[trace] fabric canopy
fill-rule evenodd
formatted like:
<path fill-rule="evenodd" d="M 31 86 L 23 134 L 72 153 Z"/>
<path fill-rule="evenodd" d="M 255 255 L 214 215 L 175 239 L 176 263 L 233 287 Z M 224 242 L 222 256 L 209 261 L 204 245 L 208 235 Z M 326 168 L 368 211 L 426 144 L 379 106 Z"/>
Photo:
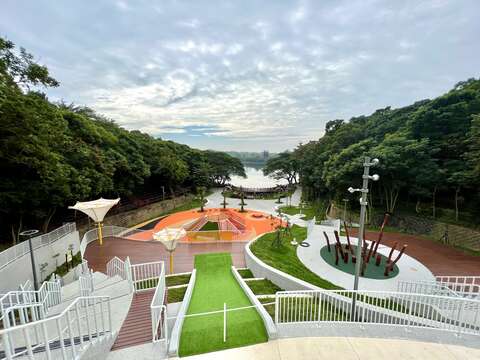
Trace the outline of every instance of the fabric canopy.
<path fill-rule="evenodd" d="M 154 239 L 163 243 L 167 251 L 173 251 L 175 248 L 178 241 L 186 235 L 186 231 L 182 228 L 165 228 L 156 233 L 152 234 Z"/>
<path fill-rule="evenodd" d="M 119 203 L 120 198 L 114 199 L 106 199 L 101 198 L 92 201 L 82 202 L 78 202 L 73 206 L 69 206 L 70 209 L 78 210 L 84 213 L 90 217 L 94 222 L 102 222 L 107 212 L 115 205 Z"/>

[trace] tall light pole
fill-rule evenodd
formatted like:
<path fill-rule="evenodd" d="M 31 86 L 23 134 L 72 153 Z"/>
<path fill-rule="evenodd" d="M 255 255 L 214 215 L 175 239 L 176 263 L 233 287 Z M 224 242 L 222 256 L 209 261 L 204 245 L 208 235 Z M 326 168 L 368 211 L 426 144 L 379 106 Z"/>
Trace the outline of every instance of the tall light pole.
<path fill-rule="evenodd" d="M 31 229 L 33 230 L 27 230 L 20 233 L 19 235 L 28 239 L 29 245 L 31 261 L 32 270 L 33 278 L 33 283 L 35 291 L 39 290 L 38 289 L 38 284 L 34 254 L 34 250 L 32 244 L 32 237 L 40 232 L 38 231 L 40 230 Z"/>
<path fill-rule="evenodd" d="M 360 273 L 362 265 L 362 260 L 361 256 L 363 244 L 363 235 L 365 223 L 366 208 L 368 204 L 367 199 L 368 191 L 368 184 L 369 180 L 378 181 L 380 176 L 376 174 L 372 175 L 369 175 L 370 167 L 378 164 L 380 160 L 376 159 L 371 160 L 367 155 L 364 159 L 363 167 L 364 165 L 364 172 L 362 177 L 363 181 L 362 189 L 355 189 L 351 187 L 347 190 L 351 193 L 357 192 L 361 192 L 360 205 L 361 205 L 360 214 L 360 221 L 359 228 L 358 241 L 356 251 L 356 258 L 354 284 L 353 290 L 355 291 L 358 290 L 358 286 Z M 352 307 L 351 320 L 355 322 L 356 294 L 353 295 Z"/>

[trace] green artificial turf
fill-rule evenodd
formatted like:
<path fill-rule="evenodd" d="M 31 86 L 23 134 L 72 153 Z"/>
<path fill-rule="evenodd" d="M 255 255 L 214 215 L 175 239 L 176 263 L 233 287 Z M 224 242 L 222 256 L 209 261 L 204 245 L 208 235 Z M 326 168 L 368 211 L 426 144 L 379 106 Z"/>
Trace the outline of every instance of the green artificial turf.
<path fill-rule="evenodd" d="M 209 221 L 206 223 L 205 223 L 199 231 L 215 231 L 219 230 L 219 227 L 217 222 L 213 222 Z"/>
<path fill-rule="evenodd" d="M 282 237 L 281 246 L 275 247 L 272 245 L 276 236 L 276 233 L 269 233 L 262 236 L 253 243 L 250 248 L 254 255 L 267 264 L 293 276 L 325 289 L 341 289 L 341 288 L 320 277 L 308 269 L 298 258 L 296 252 L 297 248 L 289 244 L 294 236 L 299 243 L 307 237 L 307 232 L 306 228 L 295 225 L 293 225 L 291 230 L 293 234 Z"/>
<path fill-rule="evenodd" d="M 379 266 L 376 266 L 376 258 L 371 258 L 367 265 L 365 269 L 364 278 L 368 278 L 380 280 L 383 279 L 390 279 L 394 277 L 399 274 L 399 269 L 396 264 L 393 269 L 388 276 L 384 276 L 385 266 L 386 268 L 387 257 L 381 254 L 379 254 L 381 257 L 381 261 Z M 338 265 L 335 265 L 335 261 L 336 257 L 335 252 L 335 247 L 331 245 L 329 253 L 328 248 L 326 244 L 320 251 L 321 256 L 329 265 L 349 274 L 354 275 L 355 273 L 355 266 L 357 265 L 352 262 L 350 256 L 351 255 L 349 252 L 349 260 L 346 264 L 343 260 L 339 259 Z M 353 245 L 352 244 L 353 252 L 356 253 L 357 246 Z M 343 251 L 348 252 L 345 248 Z"/>
<path fill-rule="evenodd" d="M 223 343 L 223 313 L 190 317 L 185 318 L 180 339 L 179 356 L 185 356 L 249 345 L 267 341 L 268 337 L 262 320 L 255 308 L 227 312 L 227 341 Z M 222 310 L 225 302 L 228 309 L 243 307 L 252 305 L 231 272 L 231 255 L 227 253 L 215 253 L 195 255 L 195 267 L 197 272 L 195 285 L 187 314 L 192 314 Z"/>

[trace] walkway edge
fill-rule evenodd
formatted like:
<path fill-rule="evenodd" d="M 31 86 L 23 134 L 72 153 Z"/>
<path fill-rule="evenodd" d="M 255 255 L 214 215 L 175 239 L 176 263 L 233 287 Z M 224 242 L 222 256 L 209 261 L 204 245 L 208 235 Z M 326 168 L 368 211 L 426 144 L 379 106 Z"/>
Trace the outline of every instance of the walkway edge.
<path fill-rule="evenodd" d="M 237 270 L 233 265 L 231 268 L 232 273 L 253 305 L 255 305 L 257 311 L 262 318 L 269 338 L 271 340 L 278 338 L 278 334 L 277 329 L 273 320 L 255 295 L 240 275 Z"/>
<path fill-rule="evenodd" d="M 196 269 L 193 269 L 189 283 L 183 299 L 182 304 L 179 311 L 171 334 L 169 346 L 168 351 L 169 356 L 179 356 L 178 353 L 181 333 L 185 316 L 189 306 L 195 284 L 196 278 Z"/>

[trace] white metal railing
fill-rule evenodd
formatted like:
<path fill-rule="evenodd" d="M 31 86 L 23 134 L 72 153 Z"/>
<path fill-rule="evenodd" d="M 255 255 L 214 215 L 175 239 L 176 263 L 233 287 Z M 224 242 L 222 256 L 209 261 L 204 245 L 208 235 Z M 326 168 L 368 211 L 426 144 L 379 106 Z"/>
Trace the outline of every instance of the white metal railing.
<path fill-rule="evenodd" d="M 10 307 L 22 305 L 26 305 L 39 304 L 43 309 L 43 313 L 47 314 L 50 308 L 61 303 L 61 286 L 60 281 L 56 280 L 57 281 L 49 281 L 44 282 L 38 291 L 31 290 L 15 291 L 11 291 L 4 295 L 0 299 L 0 316 L 3 321 L 4 327 L 15 325 L 15 319 L 8 319 L 5 315 Z"/>
<path fill-rule="evenodd" d="M 78 298 L 59 314 L 55 316 L 0 330 L 4 352 L 0 352 L 0 359 L 16 359 L 26 356 L 33 360 L 34 354 L 43 353 L 46 360 L 57 359 L 79 359 L 87 346 L 100 341 L 107 336 L 112 336 L 112 322 L 110 297 L 106 296 L 82 297 Z M 51 353 L 57 350 L 59 352 Z"/>
<path fill-rule="evenodd" d="M 293 291 L 277 292 L 275 302 L 275 321 L 277 325 L 290 324 L 302 325 L 328 322 L 335 323 L 366 324 L 366 323 L 398 326 L 432 328 L 459 333 L 465 333 L 480 335 L 480 301 L 465 298 L 429 295 L 410 293 L 370 291 L 336 290 L 313 290 L 311 291 Z M 355 297 L 356 302 L 353 315 L 352 312 L 352 302 Z"/>
<path fill-rule="evenodd" d="M 156 262 L 151 262 L 147 263 L 135 264 L 130 265 L 133 288 L 135 292 L 139 292 L 151 289 L 156 287 L 163 268 L 163 262 L 160 261 Z"/>
<path fill-rule="evenodd" d="M 152 334 L 152 341 L 154 342 L 163 341 L 161 340 L 167 341 L 167 329 L 166 310 L 165 299 L 166 293 L 165 270 L 164 264 L 162 261 L 161 271 L 158 280 L 154 295 L 151 302 L 150 308 L 151 312 Z"/>
<path fill-rule="evenodd" d="M 447 286 L 441 283 L 434 281 L 423 281 L 419 280 L 413 281 L 407 281 L 399 280 L 397 283 L 397 292 L 412 293 L 431 295 L 448 296 L 458 297 L 461 295 L 451 289 Z"/>
<path fill-rule="evenodd" d="M 76 231 L 76 223 L 67 223 L 62 226 L 48 233 L 32 238 L 32 246 L 34 250 L 53 243 L 55 242 L 64 236 L 75 231 Z M 28 241 L 24 241 L 9 248 L 1 252 L 0 253 L 0 269 L 19 258 L 27 254 L 29 254 L 30 250 Z"/>
<path fill-rule="evenodd" d="M 79 276 L 79 286 L 80 296 L 85 297 L 90 296 L 94 291 L 94 285 L 93 274 L 92 270 L 90 270 L 85 274 Z"/>
<path fill-rule="evenodd" d="M 465 297 L 480 298 L 480 276 L 436 276 L 436 281 L 441 284 L 456 292 Z"/>
<path fill-rule="evenodd" d="M 106 265 L 107 274 L 110 278 L 117 275 L 121 277 L 121 278 L 125 280 L 126 279 L 125 268 L 125 262 L 116 256 L 110 260 Z"/>

